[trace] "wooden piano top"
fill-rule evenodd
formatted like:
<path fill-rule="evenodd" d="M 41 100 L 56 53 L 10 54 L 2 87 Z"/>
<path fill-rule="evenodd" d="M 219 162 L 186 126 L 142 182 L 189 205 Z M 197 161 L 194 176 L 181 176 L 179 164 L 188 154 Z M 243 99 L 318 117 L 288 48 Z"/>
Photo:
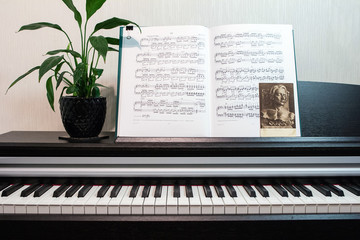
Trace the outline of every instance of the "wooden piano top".
<path fill-rule="evenodd" d="M 154 157 L 158 156 L 169 157 L 173 156 L 180 157 L 208 157 L 225 156 L 229 157 L 242 156 L 360 156 L 360 137 L 308 137 L 286 138 L 139 138 L 133 139 L 129 138 L 125 138 L 119 143 L 114 143 L 114 132 L 103 132 L 110 137 L 95 143 L 71 143 L 64 140 L 60 140 L 58 136 L 64 136 L 66 132 L 43 132 L 21 131 L 14 131 L 0 135 L 0 156 L 70 156 L 74 157 L 79 156 L 120 157 L 150 156 Z"/>

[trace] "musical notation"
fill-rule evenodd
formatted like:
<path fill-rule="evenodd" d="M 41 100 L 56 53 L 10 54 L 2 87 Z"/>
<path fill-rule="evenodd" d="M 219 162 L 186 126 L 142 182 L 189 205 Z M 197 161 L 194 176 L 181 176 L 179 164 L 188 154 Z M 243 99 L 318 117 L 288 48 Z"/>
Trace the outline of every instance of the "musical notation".
<path fill-rule="evenodd" d="M 180 101 L 176 100 L 174 101 L 162 99 L 158 100 L 149 99 L 145 101 L 136 101 L 134 104 L 134 111 L 143 113 L 160 114 L 191 115 L 199 113 L 203 113 L 206 112 L 206 108 L 205 101 L 200 100 L 195 102 L 191 101 L 183 101 L 185 100 Z M 151 115 L 142 115 L 148 117 Z"/>
<path fill-rule="evenodd" d="M 133 86 L 133 93 L 134 113 L 141 113 L 140 115 L 136 114 L 137 119 L 151 120 L 161 118 L 165 115 L 171 119 L 171 115 L 192 115 L 205 112 L 205 97 L 207 91 L 205 81 L 207 52 L 205 49 L 205 35 L 198 34 L 178 35 L 174 36 L 171 32 L 164 36 L 150 35 L 140 35 L 139 43 L 141 51 L 136 52 L 134 61 L 135 73 Z"/>
<path fill-rule="evenodd" d="M 216 104 L 215 108 L 216 116 L 221 119 L 259 118 L 259 82 L 281 82 L 285 80 L 284 65 L 284 52 L 282 46 L 282 36 L 280 33 L 254 32 L 242 32 L 230 33 L 220 33 L 214 36 L 213 40 L 214 46 L 213 56 L 212 60 L 215 66 L 213 73 L 213 77 L 215 80 L 214 92 L 216 97 Z"/>
<path fill-rule="evenodd" d="M 222 68 L 218 69 L 215 73 L 215 80 L 220 82 L 224 84 L 225 83 L 236 83 L 261 82 L 280 81 L 284 80 L 284 71 L 282 67 L 268 67 L 266 68 L 262 67 L 256 68 L 250 67 L 252 68 Z"/>

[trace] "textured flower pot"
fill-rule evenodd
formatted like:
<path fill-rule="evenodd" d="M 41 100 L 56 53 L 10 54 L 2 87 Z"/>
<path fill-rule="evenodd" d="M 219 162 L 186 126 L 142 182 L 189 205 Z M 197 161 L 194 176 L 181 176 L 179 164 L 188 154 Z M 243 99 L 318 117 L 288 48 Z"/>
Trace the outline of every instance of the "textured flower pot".
<path fill-rule="evenodd" d="M 106 113 L 106 97 L 90 98 L 83 98 L 68 96 L 64 96 L 66 97 L 61 97 L 59 101 L 62 120 L 64 126 L 67 133 L 73 138 L 88 138 L 97 137 L 100 133 L 102 129 L 105 119 Z"/>

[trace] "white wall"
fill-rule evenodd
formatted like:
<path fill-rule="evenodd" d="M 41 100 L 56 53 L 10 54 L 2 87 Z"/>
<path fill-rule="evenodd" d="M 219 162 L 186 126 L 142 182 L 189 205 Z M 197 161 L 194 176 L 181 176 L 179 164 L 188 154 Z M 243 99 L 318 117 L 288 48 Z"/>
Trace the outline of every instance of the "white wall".
<path fill-rule="evenodd" d="M 290 24 L 294 25 L 298 74 L 298 80 L 303 81 L 314 81 L 339 82 L 353 84 L 360 84 L 360 1 L 356 0 L 108 0 L 100 11 L 93 16 L 92 24 L 114 16 L 132 20 L 143 26 L 166 25 L 199 25 L 212 26 L 224 24 L 255 23 Z M 49 107 L 46 99 L 45 82 L 46 78 L 38 85 L 36 72 L 14 87 L 5 95 L 6 90 L 11 82 L 32 67 L 38 65 L 45 59 L 44 55 L 47 51 L 66 47 L 66 40 L 60 32 L 52 29 L 46 29 L 16 33 L 20 26 L 33 22 L 44 21 L 56 23 L 69 33 L 74 42 L 79 42 L 77 25 L 74 21 L 72 12 L 59 0 L 15 0 L 9 1 L 1 0 L 0 15 L 0 51 L 1 55 L 0 64 L 0 133 L 16 130 L 63 130 L 56 97 L 55 114 Z M 108 97 L 108 113 L 104 130 L 113 130 L 115 125 L 115 95 L 117 72 L 117 56 L 113 54 L 108 57 L 101 83 L 111 87 L 102 93 Z M 74 0 L 75 4 L 83 14 L 85 0 Z M 103 34 L 117 36 L 118 30 L 102 32 Z"/>

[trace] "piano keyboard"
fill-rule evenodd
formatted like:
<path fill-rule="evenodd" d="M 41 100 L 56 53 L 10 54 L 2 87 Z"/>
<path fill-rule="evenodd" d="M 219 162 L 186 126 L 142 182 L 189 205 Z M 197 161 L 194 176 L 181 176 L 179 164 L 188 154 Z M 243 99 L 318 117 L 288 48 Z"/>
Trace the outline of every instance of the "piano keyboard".
<path fill-rule="evenodd" d="M 360 213 L 360 185 L 352 183 L 338 184 L 319 183 L 315 184 L 285 184 L 263 185 L 259 184 L 225 185 L 176 185 L 140 185 L 136 184 L 130 185 L 76 185 L 22 184 L 18 183 L 8 184 L 0 184 L 0 214 L 63 214 L 84 215 L 88 214 L 95 215 L 202 215 L 269 214 L 315 214 L 338 213 Z"/>

